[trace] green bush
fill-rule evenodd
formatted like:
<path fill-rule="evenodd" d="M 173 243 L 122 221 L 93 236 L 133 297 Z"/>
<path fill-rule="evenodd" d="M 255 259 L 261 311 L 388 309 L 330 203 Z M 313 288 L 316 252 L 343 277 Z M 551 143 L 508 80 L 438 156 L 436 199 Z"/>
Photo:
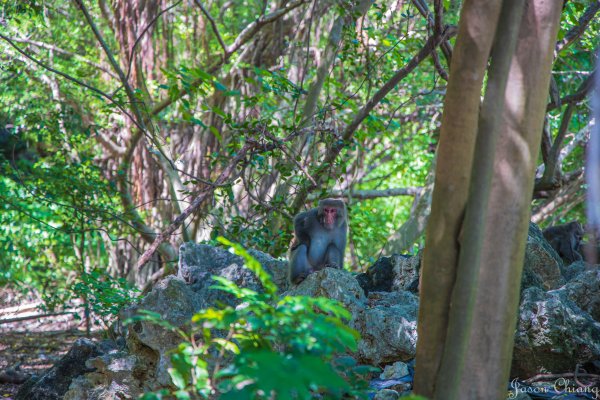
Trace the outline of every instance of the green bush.
<path fill-rule="evenodd" d="M 213 277 L 217 284 L 212 287 L 232 294 L 241 301 L 238 307 L 225 306 L 203 310 L 193 316 L 191 334 L 170 325 L 154 313 L 147 312 L 135 318 L 153 321 L 178 332 L 185 339 L 171 355 L 172 367 L 169 371 L 176 391 L 165 390 L 143 395 L 144 400 L 168 398 L 187 399 L 215 397 L 222 399 L 309 399 L 314 397 L 331 399 L 367 397 L 367 382 L 364 376 L 377 369 L 366 366 L 359 366 L 351 357 L 339 355 L 345 352 L 356 350 L 359 334 L 343 322 L 350 318 L 350 313 L 334 300 L 301 296 L 277 296 L 276 287 L 261 265 L 239 246 L 219 237 L 220 242 L 231 247 L 234 252 L 245 259 L 245 265 L 256 274 L 264 289 L 264 294 L 239 286 L 221 277 Z"/>

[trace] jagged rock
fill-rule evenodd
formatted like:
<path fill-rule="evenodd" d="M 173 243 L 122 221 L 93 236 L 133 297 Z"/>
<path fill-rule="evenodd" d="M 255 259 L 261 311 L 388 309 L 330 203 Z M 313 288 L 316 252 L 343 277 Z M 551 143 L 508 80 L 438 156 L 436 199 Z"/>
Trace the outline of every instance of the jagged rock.
<path fill-rule="evenodd" d="M 395 254 L 390 257 L 381 257 L 364 273 L 358 274 L 356 278 L 366 295 L 371 292 L 390 292 L 396 290 L 409 290 L 414 282 L 418 282 L 418 278 L 421 256 L 417 256 L 399 255 Z"/>
<path fill-rule="evenodd" d="M 409 368 L 407 364 L 403 362 L 395 362 L 394 364 L 386 366 L 381 374 L 379 378 L 382 380 L 394 379 L 398 379 L 403 377 L 409 374 Z"/>
<path fill-rule="evenodd" d="M 567 288 L 545 292 L 536 286 L 523 290 L 516 332 L 511 375 L 518 377 L 532 376 L 543 371 L 556 373 L 575 370 L 576 364 L 582 364 L 589 361 L 600 359 L 600 324 L 591 317 L 589 313 L 582 309 L 569 297 L 573 295 Z M 600 293 L 595 293 L 596 298 Z"/>
<path fill-rule="evenodd" d="M 350 325 L 360 333 L 362 338 L 358 345 L 357 357 L 360 361 L 373 365 L 398 361 L 406 361 L 414 357 L 416 350 L 416 327 L 418 300 L 414 294 L 402 291 L 398 292 L 374 292 L 369 296 L 368 301 L 357 281 L 346 271 L 329 267 L 308 276 L 308 278 L 285 294 L 291 295 L 322 296 L 340 301 L 352 314 Z"/>
<path fill-rule="evenodd" d="M 407 361 L 414 358 L 416 351 L 417 333 L 416 329 L 418 308 L 418 298 L 414 294 L 404 291 L 397 292 L 375 292 L 370 295 L 367 307 L 361 310 L 354 318 L 353 327 L 361 333 L 361 340 L 358 346 L 357 355 L 360 361 L 373 365 L 376 365 L 398 361 Z"/>
<path fill-rule="evenodd" d="M 93 368 L 88 368 L 85 364 L 88 359 L 98 356 L 103 352 L 103 347 L 85 338 L 81 338 L 76 341 L 66 355 L 61 358 L 54 366 L 38 378 L 32 378 L 22 386 L 15 397 L 16 400 L 58 400 L 62 399 L 73 379 L 86 373 L 93 371 Z"/>
<path fill-rule="evenodd" d="M 392 290 L 393 276 L 394 272 L 392 260 L 392 257 L 380 257 L 373 265 L 369 267 L 365 273 L 361 273 L 355 276 L 366 296 L 369 292 L 378 291 L 384 291 L 388 292 Z"/>
<path fill-rule="evenodd" d="M 600 359 L 600 324 L 593 320 L 600 318 L 600 282 L 598 266 L 574 263 L 566 269 L 567 284 L 560 273 L 561 263 L 554 251 L 544 240 L 538 228 L 532 225 L 528 241 L 521 305 L 514 352 L 513 374 L 523 377 L 533 375 L 542 370 L 560 372 L 574 370 L 575 364 Z M 372 272 L 363 275 L 365 281 L 361 283 L 345 270 L 328 268 L 311 274 L 301 283 L 288 289 L 286 262 L 274 259 L 263 253 L 251 251 L 279 286 L 280 291 L 290 295 L 322 296 L 340 301 L 352 314 L 350 325 L 360 333 L 362 338 L 354 356 L 358 361 L 372 365 L 382 365 L 413 359 L 416 353 L 418 297 L 404 290 L 418 274 L 419 257 L 396 256 L 383 258 L 376 263 Z M 57 399 L 64 394 L 68 400 L 96 400 L 112 398 L 135 398 L 141 393 L 167 386 L 171 382 L 168 373 L 170 350 L 180 342 L 180 337 L 167 329 L 141 320 L 125 327 L 127 351 L 90 351 L 89 356 L 81 355 L 72 370 L 58 364 L 39 380 L 31 380 L 23 386 L 24 399 Z M 213 284 L 212 275 L 224 276 L 240 286 L 262 291 L 261 285 L 252 273 L 243 267 L 243 259 L 223 249 L 204 245 L 186 244 L 181 247 L 180 271 L 178 276 L 170 276 L 156 284 L 150 293 L 137 304 L 123 310 L 120 316 L 121 321 L 138 314 L 142 309 L 156 312 L 173 326 L 184 327 L 195 312 L 218 303 L 237 305 L 239 301 L 229 294 L 208 288 Z M 410 375 L 399 378 L 381 381 L 377 389 L 394 389 L 401 392 L 410 389 Z M 79 341 L 71 352 L 81 353 Z M 363 289 L 365 282 L 370 285 L 368 297 Z M 58 387 L 54 381 L 65 380 Z M 545 288 L 555 288 L 546 293 Z"/>
<path fill-rule="evenodd" d="M 400 397 L 399 393 L 394 390 L 386 389 L 382 389 L 375 394 L 374 400 L 395 400 L 400 398 Z"/>
<path fill-rule="evenodd" d="M 542 232 L 537 225 L 530 223 L 526 247 L 521 290 L 531 287 L 537 287 L 545 290 L 549 290 L 557 288 L 564 284 L 565 280 L 563 276 L 563 262 L 555 251 L 546 240 L 543 236 Z"/>
<path fill-rule="evenodd" d="M 572 280 L 576 277 L 582 272 L 586 270 L 588 265 L 589 265 L 593 268 L 594 267 L 589 264 L 588 264 L 584 261 L 577 261 L 564 268 L 563 273 L 564 278 L 568 282 Z"/>
<path fill-rule="evenodd" d="M 232 297 L 222 292 L 208 289 L 213 283 L 210 277 L 214 275 L 222 276 L 234 282 L 239 286 L 261 291 L 261 287 L 259 282 L 251 271 L 243 267 L 244 263 L 243 258 L 232 253 L 223 248 L 203 244 L 185 243 L 180 248 L 180 254 L 178 276 L 191 285 L 193 291 L 202 295 L 208 304 L 215 304 L 215 300 L 224 301 L 228 304 L 232 304 Z M 288 289 L 287 262 L 275 259 L 269 255 L 256 250 L 249 250 L 250 254 L 255 258 L 272 277 L 274 282 L 282 292 Z M 218 300 L 213 296 L 219 296 Z"/>
<path fill-rule="evenodd" d="M 181 246 L 178 276 L 170 276 L 157 283 L 148 294 L 137 304 L 122 310 L 119 320 L 123 321 L 140 313 L 140 310 L 148 310 L 160 314 L 164 320 L 177 327 L 184 327 L 196 312 L 219 303 L 236 305 L 240 302 L 228 293 L 210 288 L 214 283 L 211 276 L 222 276 L 234 282 L 239 286 L 262 291 L 262 286 L 252 272 L 245 268 L 243 259 L 223 248 L 187 243 Z M 167 329 L 147 321 L 139 321 L 127 326 L 126 341 L 129 352 L 135 359 L 128 358 L 124 355 L 112 355 L 107 359 L 102 358 L 94 360 L 96 371 L 78 380 L 70 392 L 71 399 L 85 399 L 82 395 L 91 387 L 97 387 L 90 395 L 89 399 L 102 398 L 103 393 L 117 393 L 121 396 L 136 396 L 144 391 L 153 390 L 169 385 L 170 350 L 177 346 L 181 340 L 178 335 Z M 249 251 L 272 276 L 274 281 L 282 290 L 287 288 L 287 263 L 273 258 L 260 251 Z M 139 370 L 138 366 L 143 366 L 143 372 Z"/>
<path fill-rule="evenodd" d="M 420 264 L 421 264 L 421 252 L 417 256 L 400 256 L 396 255 L 392 256 L 393 272 L 393 277 L 392 290 L 402 290 L 411 291 L 411 287 L 416 281 L 418 285 Z"/>
<path fill-rule="evenodd" d="M 557 291 L 562 291 L 567 292 L 563 295 L 571 300 L 580 308 L 588 313 L 596 321 L 600 321 L 600 269 L 598 265 L 588 265 L 575 277 Z"/>
<path fill-rule="evenodd" d="M 262 291 L 262 286 L 254 274 L 244 266 L 243 259 L 223 248 L 191 243 L 181 245 L 178 277 L 170 276 L 157 283 L 149 294 L 138 304 L 124 310 L 120 318 L 123 320 L 138 314 L 140 310 L 149 310 L 158 313 L 173 326 L 183 327 L 197 311 L 220 303 L 231 305 L 240 303 L 232 294 L 210 288 L 214 283 L 211 276 L 219 276 L 229 279 L 241 287 Z M 149 368 L 156 368 L 155 374 L 158 385 L 167 385 L 171 382 L 167 371 L 170 366 L 170 350 L 177 346 L 181 339 L 178 335 L 162 327 L 150 322 L 141 321 L 134 324 L 128 329 L 127 342 L 129 348 L 135 349 L 134 353 L 142 353 Z M 286 262 L 276 260 L 262 252 L 249 251 L 273 277 L 276 284 L 280 284 L 282 288 L 287 287 Z"/>
<path fill-rule="evenodd" d="M 160 314 L 164 320 L 177 327 L 183 326 L 190 320 L 194 313 L 203 308 L 206 304 L 204 299 L 193 291 L 191 286 L 174 276 L 170 276 L 156 284 L 150 293 L 138 304 L 122 310 L 120 318 L 125 320 L 139 314 L 141 310 L 148 310 Z M 157 324 L 146 321 L 138 321 L 129 326 L 127 332 L 127 345 L 134 353 L 143 355 L 148 370 L 154 370 L 159 385 L 169 385 L 170 379 L 167 370 L 170 366 L 170 358 L 169 351 L 176 347 L 181 340 L 177 334 Z"/>
<path fill-rule="evenodd" d="M 136 399 L 146 391 L 153 388 L 143 385 L 144 382 L 152 381 L 147 368 L 137 357 L 120 351 L 115 351 L 108 354 L 88 360 L 85 365 L 95 371 L 74 379 L 62 400 L 97 400 L 120 399 Z"/>
<path fill-rule="evenodd" d="M 293 287 L 285 293 L 286 295 L 297 296 L 325 297 L 339 301 L 354 315 L 364 308 L 366 303 L 366 298 L 363 291 L 354 277 L 348 272 L 344 270 L 333 268 L 324 268 L 324 269 L 311 274 L 303 281 L 298 285 Z"/>

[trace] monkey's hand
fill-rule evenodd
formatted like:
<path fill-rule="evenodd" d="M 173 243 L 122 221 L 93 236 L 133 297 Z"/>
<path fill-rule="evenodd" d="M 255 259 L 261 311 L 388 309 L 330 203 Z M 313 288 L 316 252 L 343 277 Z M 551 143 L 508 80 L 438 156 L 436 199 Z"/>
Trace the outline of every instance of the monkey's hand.
<path fill-rule="evenodd" d="M 300 283 L 306 279 L 308 275 L 308 272 L 303 272 L 295 277 L 292 283 L 296 285 Z"/>

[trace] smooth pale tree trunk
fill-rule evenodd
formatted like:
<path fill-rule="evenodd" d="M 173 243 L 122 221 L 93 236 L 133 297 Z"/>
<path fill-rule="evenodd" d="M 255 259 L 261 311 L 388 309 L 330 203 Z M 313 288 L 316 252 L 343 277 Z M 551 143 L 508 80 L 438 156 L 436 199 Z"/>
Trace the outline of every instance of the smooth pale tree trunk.
<path fill-rule="evenodd" d="M 498 141 L 482 253 L 483 267 L 480 271 L 476 305 L 469 342 L 470 349 L 465 368 L 471 375 L 462 377 L 463 399 L 504 399 L 509 376 L 520 292 L 520 285 L 530 214 L 530 209 L 536 164 L 540 146 L 550 80 L 554 47 L 556 42 L 563 2 L 552 0 L 528 0 L 520 28 L 516 52 L 511 64 L 505 98 L 502 129 Z"/>
<path fill-rule="evenodd" d="M 505 0 L 502 4 L 502 8 L 494 42 L 483 104 L 480 112 L 468 200 L 460 239 L 461 245 L 456 279 L 452 296 L 446 341 L 439 374 L 436 378 L 434 398 L 453 400 L 462 398 L 462 389 L 461 384 L 464 380 L 464 374 L 472 375 L 472 371 L 464 368 L 466 358 L 469 351 L 468 343 L 469 335 L 465 334 L 471 330 L 478 284 L 478 276 L 483 262 L 488 262 L 482 256 L 486 218 L 488 210 L 487 206 L 492 188 L 492 180 L 497 139 L 504 123 L 503 116 L 505 94 L 509 72 L 518 36 L 525 0 Z"/>
<path fill-rule="evenodd" d="M 437 158 L 437 163 L 431 213 L 426 231 L 426 245 L 423 258 L 420 296 L 421 300 L 418 321 L 418 337 L 414 386 L 415 393 L 429 397 L 434 393 L 434 378 L 438 373 L 446 337 L 449 304 L 456 275 L 459 248 L 457 239 L 461 228 L 468 193 L 480 104 L 481 89 L 501 8 L 501 2 L 466 0 L 461 11 L 458 34 L 450 68 L 450 75 L 445 99 Z"/>
<path fill-rule="evenodd" d="M 540 144 L 552 62 L 552 51 L 556 39 L 562 3 L 554 0 L 526 0 L 524 14 L 518 0 L 499 2 L 464 2 L 457 41 L 444 108 L 431 216 L 428 224 L 422 274 L 415 384 L 415 393 L 435 399 L 501 399 L 505 397 L 511 361 L 526 237 L 528 228 L 535 167 Z M 480 117 L 479 98 L 492 40 L 496 40 L 485 98 Z M 516 50 L 513 55 L 515 33 L 518 26 Z"/>
<path fill-rule="evenodd" d="M 412 208 L 410 218 L 390 237 L 389 237 L 383 251 L 386 254 L 401 254 L 410 249 L 413 244 L 419 239 L 425 230 L 430 213 L 435 174 L 435 159 L 426 180 L 426 181 Z"/>
<path fill-rule="evenodd" d="M 595 121 L 591 131 L 590 138 L 587 148 L 585 175 L 588 186 L 587 195 L 587 203 L 586 212 L 588 223 L 588 231 L 591 231 L 591 242 L 593 238 L 600 239 L 599 235 L 600 231 L 600 73 L 596 72 L 595 75 L 594 79 L 595 83 L 595 89 L 592 95 L 591 100 L 593 111 L 593 117 Z M 587 262 L 596 264 L 600 255 L 596 250 L 592 250 L 588 247 L 585 256 Z M 598 71 L 598 66 L 600 66 L 600 48 L 597 52 L 596 64 L 597 63 L 596 71 Z"/>

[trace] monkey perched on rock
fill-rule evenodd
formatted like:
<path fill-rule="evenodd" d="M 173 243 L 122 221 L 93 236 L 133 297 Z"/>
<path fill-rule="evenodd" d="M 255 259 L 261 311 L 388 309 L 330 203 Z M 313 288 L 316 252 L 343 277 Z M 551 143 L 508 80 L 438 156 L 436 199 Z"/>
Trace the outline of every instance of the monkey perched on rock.
<path fill-rule="evenodd" d="M 305 279 L 309 274 L 327 267 L 342 268 L 347 238 L 347 214 L 345 202 L 335 199 L 325 199 L 320 201 L 318 207 L 298 214 L 294 219 L 294 225 L 295 237 L 289 252 L 289 278 L 292 283 L 298 283 Z"/>
<path fill-rule="evenodd" d="M 582 260 L 583 258 L 579 252 L 581 241 L 585 232 L 581 224 L 577 221 L 573 221 L 566 224 L 550 227 L 543 231 L 543 236 L 550 244 L 562 259 L 569 265 L 576 261 Z"/>

